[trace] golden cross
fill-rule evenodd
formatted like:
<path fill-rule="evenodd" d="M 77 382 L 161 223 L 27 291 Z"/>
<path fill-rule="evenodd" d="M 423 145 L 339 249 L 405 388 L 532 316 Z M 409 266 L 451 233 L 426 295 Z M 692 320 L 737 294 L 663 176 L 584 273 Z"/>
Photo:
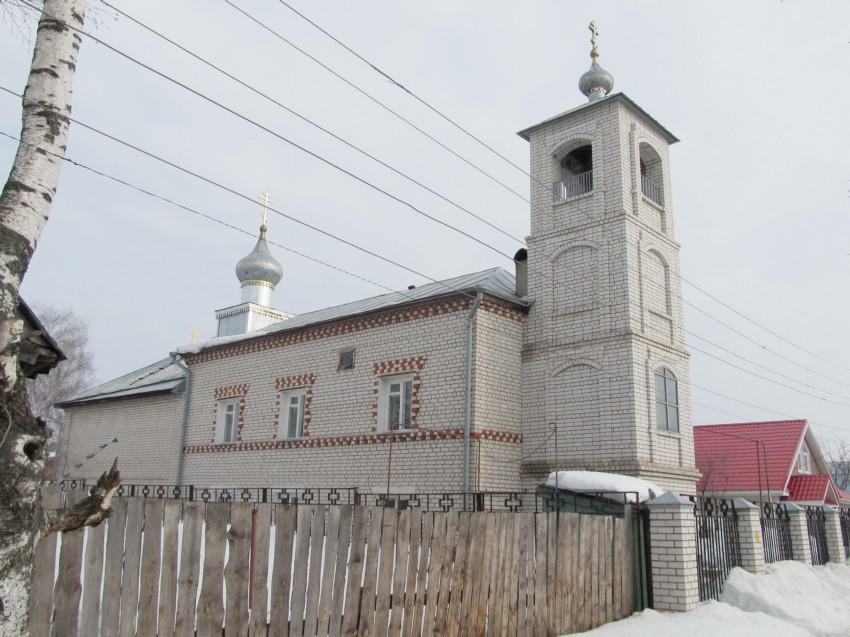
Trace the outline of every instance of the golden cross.
<path fill-rule="evenodd" d="M 595 21 L 591 21 L 588 27 L 591 32 L 592 36 L 591 35 L 592 50 L 590 54 L 592 58 L 598 58 L 599 56 L 597 45 L 598 30 Z"/>
<path fill-rule="evenodd" d="M 195 329 L 191 329 L 193 330 L 189 333 L 192 339 L 192 341 L 190 342 L 194 343 L 196 338 L 199 334 Z"/>
<path fill-rule="evenodd" d="M 262 225 L 265 226 L 267 225 L 267 207 L 269 203 L 275 203 L 271 200 L 271 196 L 268 192 L 264 192 L 257 197 L 263 201 L 262 218 Z"/>

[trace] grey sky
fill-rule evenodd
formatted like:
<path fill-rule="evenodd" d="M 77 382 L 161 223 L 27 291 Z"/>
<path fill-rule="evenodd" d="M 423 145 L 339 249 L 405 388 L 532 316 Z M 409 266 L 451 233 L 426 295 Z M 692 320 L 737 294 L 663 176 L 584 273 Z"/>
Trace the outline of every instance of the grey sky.
<path fill-rule="evenodd" d="M 588 21 L 597 20 L 602 65 L 616 77 L 615 91 L 623 91 L 683 141 L 672 148 L 673 204 L 684 277 L 783 337 L 844 367 L 814 358 L 764 332 L 685 284 L 685 300 L 763 344 L 748 343 L 686 303 L 686 330 L 794 380 L 759 369 L 693 336 L 687 343 L 820 399 L 761 380 L 692 350 L 693 384 L 760 406 L 751 408 L 695 387 L 695 423 L 772 419 L 808 417 L 824 437 L 850 436 L 850 340 L 847 335 L 850 234 L 848 190 L 850 183 L 850 3 L 837 1 L 568 3 L 551 1 L 313 2 L 291 0 L 293 6 L 524 169 L 528 164 L 527 144 L 514 132 L 584 102 L 575 85 L 590 63 Z M 22 288 L 29 303 L 71 308 L 89 319 L 97 372 L 103 381 L 153 361 L 187 341 L 193 328 L 206 338 L 214 334 L 213 311 L 240 301 L 233 265 L 253 247 L 254 239 L 67 164 L 50 219 Z M 268 189 L 279 209 L 437 279 L 512 263 L 495 252 L 430 221 L 272 136 L 120 57 L 92 40 L 84 40 L 75 81 L 74 117 L 253 198 Z M 520 239 L 528 234 L 528 203 L 459 161 L 223 2 L 114 1 L 117 7 Z M 252 94 L 107 9 L 100 13 L 96 36 L 511 256 L 521 246 Z M 233 2 L 527 198 L 528 177 L 474 143 L 278 3 Z M 259 207 L 73 125 L 68 157 L 254 233 L 260 221 Z M 285 271 L 274 300 L 278 309 L 299 313 L 386 291 L 272 246 Z M 268 238 L 396 290 L 428 280 L 373 259 L 272 214 Z M 29 45 L 5 24 L 0 42 L 0 86 L 21 92 L 31 54 Z M 19 134 L 20 102 L 0 93 L 0 133 Z M 16 144 L 0 136 L 0 167 L 7 172 Z M 774 356 L 770 349 L 817 373 Z"/>

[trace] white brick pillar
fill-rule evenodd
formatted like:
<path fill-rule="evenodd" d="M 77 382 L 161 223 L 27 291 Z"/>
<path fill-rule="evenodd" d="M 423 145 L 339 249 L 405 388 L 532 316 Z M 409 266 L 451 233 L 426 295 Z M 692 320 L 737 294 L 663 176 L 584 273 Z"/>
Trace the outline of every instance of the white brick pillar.
<path fill-rule="evenodd" d="M 823 506 L 827 541 L 827 547 L 830 562 L 841 563 L 845 562 L 845 554 L 839 514 L 837 510 L 830 506 Z"/>
<path fill-rule="evenodd" d="M 759 507 L 741 498 L 737 498 L 732 502 L 737 515 L 737 525 L 741 555 L 741 567 L 754 574 L 765 573 L 765 565 L 764 550 Z"/>
<path fill-rule="evenodd" d="M 697 568 L 696 537 L 696 526 L 693 503 L 679 495 L 671 492 L 667 492 L 648 503 L 650 514 L 650 544 L 653 599 L 653 606 L 655 610 L 688 611 L 695 609 L 699 603 L 699 590 Z"/>
<path fill-rule="evenodd" d="M 790 531 L 794 560 L 808 564 L 812 564 L 811 551 L 807 523 L 806 510 L 792 503 L 789 503 L 785 506 L 788 513 Z"/>

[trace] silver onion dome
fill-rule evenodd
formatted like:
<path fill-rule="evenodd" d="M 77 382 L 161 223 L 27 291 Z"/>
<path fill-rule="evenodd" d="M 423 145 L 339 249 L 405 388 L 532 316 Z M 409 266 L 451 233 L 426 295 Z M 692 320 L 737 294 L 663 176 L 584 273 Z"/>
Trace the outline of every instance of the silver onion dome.
<path fill-rule="evenodd" d="M 578 85 L 581 92 L 592 102 L 604 97 L 612 91 L 614 84 L 614 79 L 612 75 L 600 66 L 598 62 L 599 54 L 597 42 L 598 33 L 595 21 L 592 21 L 588 27 L 592 35 L 591 39 L 592 47 L 590 55 L 592 59 L 592 63 L 590 69 L 581 76 Z"/>
<path fill-rule="evenodd" d="M 612 91 L 614 84 L 614 78 L 610 73 L 601 67 L 595 59 L 594 59 L 589 70 L 582 75 L 579 81 L 579 90 L 592 101 L 603 97 Z"/>
<path fill-rule="evenodd" d="M 256 282 L 260 284 L 268 284 L 274 287 L 279 283 L 283 275 L 283 269 L 279 262 L 271 255 L 265 239 L 266 225 L 260 227 L 260 236 L 252 252 L 243 258 L 237 263 L 235 271 L 238 279 L 244 285 Z"/>

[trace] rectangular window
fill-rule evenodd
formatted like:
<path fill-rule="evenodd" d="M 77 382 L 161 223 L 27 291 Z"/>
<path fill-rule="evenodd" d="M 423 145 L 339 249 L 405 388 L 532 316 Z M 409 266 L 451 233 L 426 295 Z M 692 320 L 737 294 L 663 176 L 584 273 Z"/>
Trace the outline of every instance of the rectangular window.
<path fill-rule="evenodd" d="M 355 354 L 354 350 L 347 350 L 339 353 L 339 357 L 338 370 L 345 370 L 354 368 L 355 358 Z"/>
<path fill-rule="evenodd" d="M 306 400 L 306 389 L 296 389 L 298 390 L 288 391 L 283 393 L 281 399 L 281 412 L 279 437 L 291 439 L 295 438 L 299 438 L 303 437 L 304 416 Z"/>
<path fill-rule="evenodd" d="M 412 376 L 398 376 L 382 379 L 381 383 L 382 395 L 381 405 L 382 409 L 381 426 L 382 431 L 395 431 L 408 429 L 412 423 L 412 406 L 413 380 Z"/>
<path fill-rule="evenodd" d="M 217 427 L 217 442 L 221 444 L 235 443 L 237 441 L 239 409 L 240 404 L 238 400 L 219 402 L 219 409 Z"/>

